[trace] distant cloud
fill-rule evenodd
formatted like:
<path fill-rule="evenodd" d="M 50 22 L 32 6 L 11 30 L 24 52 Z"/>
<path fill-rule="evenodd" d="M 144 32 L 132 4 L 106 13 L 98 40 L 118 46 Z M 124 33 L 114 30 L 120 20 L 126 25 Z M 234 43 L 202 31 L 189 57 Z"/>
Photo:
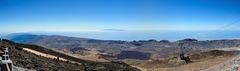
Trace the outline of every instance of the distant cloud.
<path fill-rule="evenodd" d="M 125 31 L 127 30 L 119 29 L 103 29 L 103 31 Z"/>

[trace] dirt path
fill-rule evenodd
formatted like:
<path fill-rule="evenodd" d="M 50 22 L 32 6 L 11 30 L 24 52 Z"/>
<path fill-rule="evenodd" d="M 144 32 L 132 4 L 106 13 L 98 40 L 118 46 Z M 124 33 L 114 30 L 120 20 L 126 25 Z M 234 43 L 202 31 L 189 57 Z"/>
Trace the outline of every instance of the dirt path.
<path fill-rule="evenodd" d="M 37 51 L 31 49 L 25 48 L 22 49 L 28 52 L 34 53 L 34 54 L 48 58 L 54 59 L 58 59 L 62 61 L 68 61 L 72 63 L 76 63 L 78 62 L 68 60 L 60 57 L 48 54 Z M 78 64 L 80 64 L 79 62 Z"/>
<path fill-rule="evenodd" d="M 33 53 L 37 55 L 38 55 L 48 58 L 54 59 L 58 59 L 64 61 L 68 61 L 66 59 L 59 57 L 53 55 L 47 54 L 40 52 L 30 49 L 26 48 L 23 48 L 23 50 Z"/>

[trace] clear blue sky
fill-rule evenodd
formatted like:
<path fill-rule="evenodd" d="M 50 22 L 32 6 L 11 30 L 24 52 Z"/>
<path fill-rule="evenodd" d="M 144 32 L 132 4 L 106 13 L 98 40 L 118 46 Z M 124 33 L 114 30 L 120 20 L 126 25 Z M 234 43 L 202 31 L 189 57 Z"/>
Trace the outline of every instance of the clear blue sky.
<path fill-rule="evenodd" d="M 205 31 L 214 30 L 225 25 L 229 24 L 238 19 L 240 19 L 240 0 L 0 0 L 0 26 L 1 24 L 0 32 L 8 33 L 25 32 L 91 32 L 114 31 L 136 31 L 140 32 L 151 31 L 159 31 L 163 32 L 168 31 Z M 232 30 L 239 30 L 235 27 L 240 25 L 235 25 L 230 29 L 235 28 Z"/>

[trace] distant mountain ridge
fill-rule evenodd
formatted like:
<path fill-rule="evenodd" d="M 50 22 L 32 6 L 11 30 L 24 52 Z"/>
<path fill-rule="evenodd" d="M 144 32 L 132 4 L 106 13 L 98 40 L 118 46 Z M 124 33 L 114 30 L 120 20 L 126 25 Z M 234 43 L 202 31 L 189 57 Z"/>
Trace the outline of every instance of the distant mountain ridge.
<path fill-rule="evenodd" d="M 15 41 L 13 42 L 24 43 L 29 43 L 37 41 L 41 39 L 43 37 L 39 35 L 28 34 L 18 33 L 14 34 L 9 34 L 4 37 L 5 38 L 11 40 Z"/>
<path fill-rule="evenodd" d="M 119 44 L 123 44 L 126 45 L 125 48 L 136 47 L 143 47 L 147 45 L 152 45 L 156 44 L 161 46 L 146 46 L 149 47 L 168 47 L 163 45 L 172 45 L 173 47 L 173 43 L 178 43 L 183 42 L 194 45 L 194 44 L 200 46 L 198 47 L 203 47 L 209 44 L 210 48 L 219 48 L 216 46 L 210 45 L 212 44 L 223 43 L 219 45 L 223 45 L 225 47 L 232 45 L 234 45 L 230 47 L 237 46 L 239 46 L 240 44 L 240 39 L 229 39 L 215 40 L 211 40 L 199 41 L 196 39 L 185 39 L 172 42 L 171 42 L 167 40 L 163 40 L 159 41 L 152 39 L 148 40 L 130 41 L 112 40 L 101 40 L 86 38 L 82 38 L 72 37 L 56 35 L 37 35 L 31 34 L 20 33 L 16 34 L 12 34 L 5 36 L 5 38 L 11 40 L 15 42 L 23 43 L 27 43 L 34 44 L 43 43 L 52 42 L 54 41 L 58 43 L 69 43 L 66 45 L 71 45 L 71 43 L 77 43 L 77 41 L 80 45 L 81 43 L 92 44 L 105 43 L 109 45 Z M 125 47 L 123 46 L 122 46 L 123 48 Z M 50 44 L 52 43 L 48 43 Z M 206 43 L 208 44 L 205 44 Z"/>

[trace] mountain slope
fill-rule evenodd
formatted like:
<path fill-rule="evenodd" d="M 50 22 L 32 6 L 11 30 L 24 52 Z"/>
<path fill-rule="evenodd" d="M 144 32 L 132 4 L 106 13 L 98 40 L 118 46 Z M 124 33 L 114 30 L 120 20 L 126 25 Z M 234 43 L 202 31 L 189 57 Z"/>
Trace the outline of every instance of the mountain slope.
<path fill-rule="evenodd" d="M 139 69 L 142 69 L 146 71 L 201 71 L 207 69 L 205 70 L 212 71 L 230 71 L 228 70 L 220 70 L 223 68 L 219 67 L 218 66 L 218 70 L 213 70 L 210 68 L 217 66 L 215 65 L 220 66 L 227 67 L 231 68 L 233 66 L 226 66 L 223 64 L 221 64 L 227 62 L 232 59 L 239 55 L 239 51 L 231 51 L 213 50 L 209 50 L 211 51 L 197 52 L 189 54 L 189 56 L 192 62 L 187 64 L 177 56 L 172 56 L 164 59 L 158 60 L 154 60 L 137 65 L 135 65 L 139 67 Z"/>
<path fill-rule="evenodd" d="M 101 71 L 139 71 L 139 70 L 128 65 L 124 63 L 118 62 L 96 62 L 83 60 L 79 59 L 63 54 L 41 47 L 40 46 L 23 44 L 15 43 L 11 41 L 7 40 L 2 40 L 4 41 L 0 41 L 1 42 L 1 46 L 7 47 L 9 48 L 10 56 L 15 66 L 31 69 L 34 69 L 40 71 L 70 71 L 74 70 L 81 71 L 94 71 L 92 70 Z M 51 55 L 67 59 L 69 61 L 63 61 L 56 59 L 47 58 L 42 56 L 37 55 L 33 53 L 23 50 L 23 48 L 26 48 L 34 50 Z M 73 63 L 70 61 L 74 61 L 78 63 Z M 3 50 L 3 47 L 1 47 L 0 50 Z"/>

